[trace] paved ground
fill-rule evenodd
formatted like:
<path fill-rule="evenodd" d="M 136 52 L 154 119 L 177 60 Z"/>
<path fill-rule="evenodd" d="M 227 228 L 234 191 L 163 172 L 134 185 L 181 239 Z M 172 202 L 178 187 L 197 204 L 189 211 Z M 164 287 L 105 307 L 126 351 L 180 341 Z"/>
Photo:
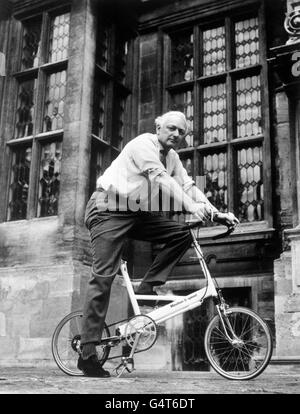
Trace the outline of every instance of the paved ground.
<path fill-rule="evenodd" d="M 55 367 L 0 367 L 0 394 L 89 394 L 108 395 L 117 397 L 121 394 L 146 394 L 150 395 L 161 394 L 166 396 L 172 394 L 182 394 L 182 398 L 188 394 L 300 394 L 300 366 L 284 365 L 274 365 L 267 368 L 258 378 L 248 381 L 230 381 L 225 379 L 213 372 L 190 372 L 135 371 L 130 374 L 126 373 L 120 379 L 113 375 L 110 379 L 102 379 L 68 376 Z"/>

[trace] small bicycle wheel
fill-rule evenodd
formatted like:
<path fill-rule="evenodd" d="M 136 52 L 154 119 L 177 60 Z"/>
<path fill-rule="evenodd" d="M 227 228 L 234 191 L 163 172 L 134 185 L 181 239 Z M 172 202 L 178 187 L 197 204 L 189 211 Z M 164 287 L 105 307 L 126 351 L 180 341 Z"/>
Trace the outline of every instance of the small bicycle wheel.
<path fill-rule="evenodd" d="M 83 375 L 82 371 L 77 368 L 77 363 L 80 352 L 81 326 L 82 324 L 82 311 L 76 311 L 69 314 L 61 320 L 61 321 L 57 326 L 52 337 L 52 353 L 55 361 L 59 368 L 65 373 L 72 376 L 79 376 Z M 109 346 L 102 346 L 100 345 L 96 347 L 99 360 L 102 366 L 109 356 L 110 348 Z M 109 329 L 105 323 L 102 338 L 110 336 Z"/>
<path fill-rule="evenodd" d="M 237 307 L 227 309 L 225 314 L 222 314 L 222 321 L 218 314 L 213 318 L 206 329 L 204 341 L 205 349 L 208 359 L 211 365 L 219 374 L 228 379 L 237 380 L 247 380 L 255 377 L 262 373 L 269 363 L 273 350 L 272 339 L 269 327 L 260 317 L 257 313 L 246 308 Z M 224 325 L 227 328 L 225 333 Z"/>

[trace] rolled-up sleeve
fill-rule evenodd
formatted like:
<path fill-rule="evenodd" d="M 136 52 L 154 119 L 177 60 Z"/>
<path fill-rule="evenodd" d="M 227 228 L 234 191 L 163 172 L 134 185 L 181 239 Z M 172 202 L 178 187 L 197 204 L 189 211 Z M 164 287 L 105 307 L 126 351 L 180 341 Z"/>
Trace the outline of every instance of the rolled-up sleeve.
<path fill-rule="evenodd" d="M 159 159 L 158 148 L 152 140 L 146 139 L 144 141 L 140 140 L 131 148 L 131 157 L 132 161 L 140 171 L 144 175 L 148 177 L 150 181 L 154 180 L 157 176 L 166 171 L 166 169 Z"/>

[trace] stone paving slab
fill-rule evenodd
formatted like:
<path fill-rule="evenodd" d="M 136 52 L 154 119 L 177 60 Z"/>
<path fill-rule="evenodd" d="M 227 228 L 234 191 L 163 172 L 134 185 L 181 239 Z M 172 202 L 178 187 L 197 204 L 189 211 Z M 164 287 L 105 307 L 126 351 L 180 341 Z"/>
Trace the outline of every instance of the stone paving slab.
<path fill-rule="evenodd" d="M 161 394 L 165 395 L 176 394 L 253 394 L 300 394 L 300 367 L 283 366 L 269 367 L 258 377 L 249 381 L 230 381 L 213 372 L 202 372 L 182 371 L 178 372 L 150 371 L 135 371 L 131 374 L 125 373 L 118 379 L 112 371 L 112 377 L 107 379 L 79 377 L 73 377 L 66 375 L 57 368 L 47 367 L 0 367 L 0 394 L 94 394 L 101 395 L 140 394 Z"/>

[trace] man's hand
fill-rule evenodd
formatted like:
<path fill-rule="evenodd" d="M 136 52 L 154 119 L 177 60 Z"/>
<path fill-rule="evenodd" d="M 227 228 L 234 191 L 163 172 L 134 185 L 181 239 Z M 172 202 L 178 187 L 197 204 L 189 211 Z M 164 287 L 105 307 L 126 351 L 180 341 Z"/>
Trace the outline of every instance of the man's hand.
<path fill-rule="evenodd" d="M 236 218 L 234 214 L 230 212 L 226 213 L 223 213 L 219 212 L 214 215 L 214 221 L 227 226 L 227 227 L 232 228 L 239 224 L 239 220 Z"/>

